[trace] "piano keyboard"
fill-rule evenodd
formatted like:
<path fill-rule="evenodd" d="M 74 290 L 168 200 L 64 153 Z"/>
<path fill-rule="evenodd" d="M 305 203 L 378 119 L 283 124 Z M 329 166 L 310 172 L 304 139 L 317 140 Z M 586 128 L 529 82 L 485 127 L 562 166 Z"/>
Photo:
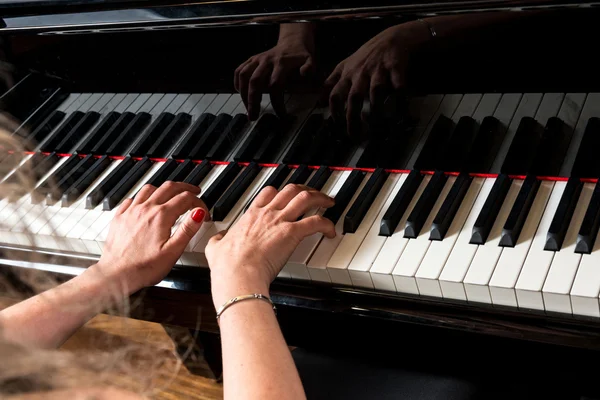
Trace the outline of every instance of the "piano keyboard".
<path fill-rule="evenodd" d="M 409 101 L 410 118 L 392 122 L 390 131 L 365 144 L 354 144 L 330 120 L 326 109 L 316 108 L 314 96 L 289 95 L 285 100 L 292 119 L 276 119 L 267 96 L 263 96 L 261 117 L 255 122 L 246 121 L 244 106 L 238 94 L 111 94 L 85 93 L 71 94 L 30 133 L 40 143 L 21 163 L 31 162 L 39 179 L 33 192 L 13 202 L 0 200 L 0 244 L 97 256 L 101 255 L 113 214 L 123 200 L 135 196 L 144 184 L 159 185 L 169 180 L 189 182 L 202 188 L 200 196 L 211 210 L 212 221 L 205 223 L 179 260 L 178 265 L 206 267 L 205 246 L 212 235 L 234 225 L 263 186 L 270 185 L 280 188 L 289 183 L 307 184 L 337 199 L 335 207 L 310 211 L 305 217 L 319 213 L 335 222 L 337 237 L 328 240 L 319 233 L 305 239 L 292 255 L 278 278 L 346 286 L 408 295 L 579 316 L 600 317 L 600 186 L 595 181 L 600 173 L 594 152 L 600 146 L 600 93 L 511 93 L 426 95 Z M 10 179 L 16 168 L 2 179 Z"/>

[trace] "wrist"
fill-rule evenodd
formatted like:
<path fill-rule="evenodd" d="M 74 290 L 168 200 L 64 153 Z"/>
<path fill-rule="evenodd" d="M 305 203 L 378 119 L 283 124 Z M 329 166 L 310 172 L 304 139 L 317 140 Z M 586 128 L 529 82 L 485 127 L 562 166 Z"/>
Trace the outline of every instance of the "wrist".
<path fill-rule="evenodd" d="M 269 284 L 256 273 L 248 272 L 243 272 L 237 270 L 230 273 L 225 273 L 221 272 L 211 273 L 211 287 L 213 302 L 216 309 L 220 308 L 222 305 L 233 297 L 258 293 L 269 297 Z"/>

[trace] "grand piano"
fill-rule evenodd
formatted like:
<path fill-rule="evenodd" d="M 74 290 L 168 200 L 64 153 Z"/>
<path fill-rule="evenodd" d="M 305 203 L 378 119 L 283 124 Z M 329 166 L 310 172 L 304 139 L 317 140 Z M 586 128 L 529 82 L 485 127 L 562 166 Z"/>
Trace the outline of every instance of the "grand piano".
<path fill-rule="evenodd" d="M 10 181 L 21 167 L 30 166 L 38 180 L 33 193 L 0 199 L 0 234 L 2 274 L 10 279 L 24 269 L 40 269 L 67 280 L 100 258 L 114 209 L 146 183 L 158 185 L 170 179 L 199 185 L 212 216 L 162 282 L 135 295 L 134 317 L 196 332 L 218 368 L 218 334 L 204 249 L 210 235 L 234 225 L 260 188 L 301 182 L 335 197 L 337 205 L 321 214 L 335 222 L 338 235 L 333 240 L 317 235 L 303 240 L 270 289 L 289 346 L 364 354 L 385 363 L 479 375 L 504 387 L 538 379 L 554 399 L 598 395 L 595 366 L 600 346 L 600 195 L 600 63 L 596 54 L 598 10 L 596 3 L 572 1 L 348 1 L 328 2 L 214 1 L 208 2 L 23 0 L 0 3 L 0 110 L 18 122 L 10 133 L 26 143 L 24 154 L 3 153 L 0 165 L 3 181 Z M 248 116 L 244 92 L 236 90 L 236 70 L 248 60 L 280 44 L 280 32 L 287 28 L 311 30 L 313 69 L 306 77 L 294 71 L 273 91 L 255 80 L 255 119 Z M 341 73 L 342 115 L 334 113 L 322 83 L 338 68 Z M 384 76 L 380 102 L 370 102 L 369 79 L 378 71 Z M 362 97 L 352 97 L 355 116 L 347 120 L 344 103 L 367 73 Z M 418 28 L 427 40 L 411 42 Z M 388 32 L 407 32 L 401 41 Z M 542 393 L 527 393 L 524 398 L 543 397 Z"/>

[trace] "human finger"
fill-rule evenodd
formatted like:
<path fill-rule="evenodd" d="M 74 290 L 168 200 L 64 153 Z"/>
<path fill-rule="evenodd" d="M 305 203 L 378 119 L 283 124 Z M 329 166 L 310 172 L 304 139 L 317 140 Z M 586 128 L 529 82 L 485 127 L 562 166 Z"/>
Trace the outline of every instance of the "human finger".
<path fill-rule="evenodd" d="M 140 204 L 146 201 L 157 189 L 155 186 L 149 184 L 145 184 L 138 192 L 135 196 L 133 203 L 134 205 Z"/>
<path fill-rule="evenodd" d="M 240 74 L 241 72 L 245 67 L 252 59 L 253 58 L 249 58 L 249 59 L 245 61 L 237 67 L 235 71 L 234 72 L 234 86 L 235 90 L 239 92 L 240 88 Z"/>
<path fill-rule="evenodd" d="M 328 238 L 334 238 L 336 235 L 335 226 L 332 221 L 326 218 L 321 215 L 314 215 L 293 223 L 293 228 L 297 233 L 298 237 L 303 238 L 310 236 L 316 233 L 321 233 Z"/>
<path fill-rule="evenodd" d="M 163 204 L 179 194 L 186 191 L 196 195 L 200 193 L 200 188 L 197 186 L 182 182 L 167 181 L 154 191 L 148 200 L 155 204 Z"/>
<path fill-rule="evenodd" d="M 341 77 L 342 71 L 343 69 L 339 63 L 338 65 L 334 70 L 328 77 L 323 84 L 323 88 L 319 102 L 323 106 L 327 105 L 329 101 L 329 97 L 333 89 L 338 82 Z"/>
<path fill-rule="evenodd" d="M 348 95 L 346 118 L 348 134 L 352 137 L 358 137 L 361 130 L 361 114 L 365 97 L 369 90 L 370 78 L 366 74 L 362 73 L 356 76 L 352 83 L 352 85 Z"/>
<path fill-rule="evenodd" d="M 293 199 L 302 191 L 315 191 L 315 189 L 310 188 L 304 185 L 294 184 L 288 184 L 277 194 L 269 204 L 269 207 L 279 210 L 283 210 L 288 204 Z"/>
<path fill-rule="evenodd" d="M 239 89 L 238 91 L 246 108 L 247 110 L 249 106 L 247 101 L 248 97 L 249 81 L 252 75 L 259 64 L 257 61 L 253 60 L 247 64 L 241 70 L 239 74 Z"/>
<path fill-rule="evenodd" d="M 183 191 L 172 198 L 165 203 L 164 204 L 165 209 L 170 215 L 176 219 L 183 214 L 188 211 L 195 208 L 199 208 L 203 209 L 208 219 L 209 213 L 208 208 L 204 202 L 194 194 L 188 191 Z"/>
<path fill-rule="evenodd" d="M 383 113 L 384 102 L 387 94 L 389 93 L 389 87 L 388 82 L 387 75 L 383 69 L 377 69 L 373 74 L 371 78 L 370 87 L 370 95 L 371 113 L 376 116 L 382 115 Z"/>
<path fill-rule="evenodd" d="M 116 215 L 120 215 L 127 211 L 127 210 L 131 205 L 133 201 L 131 198 L 126 198 L 128 199 L 124 199 L 122 203 L 119 206 L 116 211 Z"/>
<path fill-rule="evenodd" d="M 286 220 L 291 221 L 296 221 L 301 216 L 311 209 L 316 208 L 327 208 L 332 207 L 335 203 L 334 199 L 319 191 L 315 190 L 306 190 L 300 192 L 294 197 L 289 202 L 284 208 L 282 212 Z"/>
<path fill-rule="evenodd" d="M 263 62 L 257 66 L 250 78 L 248 89 L 248 115 L 251 120 L 255 120 L 258 116 L 260 112 L 261 95 L 266 91 L 268 82 L 270 80 L 272 69 L 272 64 L 269 62 Z"/>
<path fill-rule="evenodd" d="M 335 121 L 341 121 L 343 118 L 346 101 L 349 92 L 351 88 L 351 81 L 346 78 L 341 78 L 335 86 L 331 91 L 329 98 L 329 105 L 332 116 Z"/>
<path fill-rule="evenodd" d="M 315 71 L 315 65 L 312 57 L 307 57 L 306 61 L 305 62 L 300 68 L 300 75 L 304 77 L 308 76 L 309 75 Z"/>
<path fill-rule="evenodd" d="M 250 206 L 251 207 L 261 208 L 267 205 L 274 199 L 278 192 L 276 188 L 272 186 L 267 186 L 260 191 L 256 196 L 252 202 Z"/>
<path fill-rule="evenodd" d="M 207 213 L 204 208 L 197 208 L 185 217 L 167 243 L 173 247 L 177 253 L 182 253 L 188 244 L 196 234 L 206 219 Z"/>
<path fill-rule="evenodd" d="M 223 230 L 214 235 L 210 238 L 208 243 L 207 246 L 213 245 L 224 238 L 227 232 L 227 230 Z"/>
<path fill-rule="evenodd" d="M 270 89 L 270 94 L 271 104 L 276 114 L 281 117 L 286 115 L 287 113 L 285 106 L 284 95 L 284 87 L 286 79 L 288 74 L 286 69 L 280 64 L 277 64 L 273 69 L 269 85 Z"/>

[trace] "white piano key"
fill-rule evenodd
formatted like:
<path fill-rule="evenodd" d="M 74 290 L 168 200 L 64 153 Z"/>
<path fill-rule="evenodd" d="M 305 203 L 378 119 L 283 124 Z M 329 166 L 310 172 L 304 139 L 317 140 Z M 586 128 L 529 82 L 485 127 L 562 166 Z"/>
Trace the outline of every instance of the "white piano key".
<path fill-rule="evenodd" d="M 410 239 L 404 237 L 404 231 L 408 217 L 431 179 L 431 175 L 425 175 L 423 179 L 392 235 L 386 239 L 370 270 L 371 278 L 374 288 L 380 290 L 396 292 L 396 287 L 392 276 L 392 272 Z"/>
<path fill-rule="evenodd" d="M 507 195 L 489 235 L 487 242 L 483 245 L 477 246 L 476 253 L 470 265 L 464 280 L 464 284 L 467 300 L 471 302 L 478 302 L 491 304 L 491 298 L 488 285 L 502 251 L 502 247 L 499 245 L 502 229 L 506 221 L 523 182 L 522 180 L 514 180 L 512 183 Z"/>
<path fill-rule="evenodd" d="M 362 222 L 354 233 L 347 233 L 342 240 L 326 266 L 330 271 L 332 277 L 342 274 L 346 271 L 351 282 L 360 282 L 366 279 L 370 283 L 369 274 L 363 271 L 354 271 L 349 269 L 351 263 L 355 255 L 374 222 L 377 216 L 393 190 L 399 178 L 398 174 L 390 174 L 385 181 L 364 217 Z M 331 271 L 333 269 L 337 270 L 335 272 Z M 364 179 L 369 179 L 369 176 Z"/>
<path fill-rule="evenodd" d="M 575 252 L 577 235 L 586 212 L 594 190 L 595 184 L 589 183 L 585 183 L 583 187 L 566 234 L 562 248 L 554 256 L 542 289 L 544 307 L 547 312 L 572 313 L 570 293 L 581 259 L 581 254 Z"/>
<path fill-rule="evenodd" d="M 415 275 L 432 241 L 429 238 L 432 223 L 443 203 L 452 186 L 456 180 L 456 176 L 449 176 L 444 186 L 432 208 L 424 224 L 418 237 L 413 239 L 410 239 L 392 271 L 392 275 L 397 291 L 402 293 L 419 294 L 417 285 Z"/>
<path fill-rule="evenodd" d="M 515 286 L 521 270 L 533 241 L 534 237 L 551 194 L 553 190 L 554 182 L 545 181 L 540 183 L 540 186 L 523 227 L 517 243 L 514 247 L 504 247 L 489 284 L 490 288 L 490 292 L 493 304 L 517 307 L 517 302 L 515 290 Z"/>
<path fill-rule="evenodd" d="M 336 277 L 330 277 L 331 270 L 327 268 L 327 264 L 334 253 L 337 247 L 344 237 L 343 232 L 343 221 L 347 213 L 363 188 L 368 180 L 364 176 L 363 179 L 357 190 L 356 190 L 347 206 L 342 213 L 335 226 L 336 237 L 332 238 L 323 237 L 314 252 L 307 265 L 312 279 L 327 282 L 336 282 L 347 285 L 351 285 L 349 277 L 344 282 L 344 276 Z M 319 273 L 316 269 L 325 270 L 324 273 Z M 329 276 L 329 280 L 327 280 L 327 276 Z"/>
<path fill-rule="evenodd" d="M 442 296 L 446 298 L 460 300 L 466 300 L 466 294 L 462 283 L 468 271 L 470 265 L 476 253 L 478 246 L 470 243 L 472 233 L 472 229 L 485 202 L 495 182 L 496 178 L 475 178 L 471 186 L 476 185 L 476 181 L 483 179 L 480 190 L 467 219 L 459 233 L 456 243 L 452 249 L 444 265 L 438 280 Z"/>
<path fill-rule="evenodd" d="M 289 273 L 290 279 L 305 280 L 311 280 L 310 273 L 306 265 L 309 259 L 320 240 L 324 236 L 320 233 L 316 233 L 303 239 L 296 248 L 287 261 L 283 269 L 285 273 Z M 331 197 L 335 197 L 340 188 L 343 184 L 343 181 L 338 184 L 340 177 L 345 172 L 347 177 L 350 171 L 332 171 L 330 176 L 326 183 L 322 187 L 321 192 Z M 325 212 L 324 208 L 310 210 L 302 218 L 307 218 L 316 215 L 321 215 Z"/>
<path fill-rule="evenodd" d="M 515 286 L 517 303 L 519 308 L 527 308 L 531 309 L 544 310 L 544 305 L 541 290 L 554 256 L 555 252 L 544 250 L 548 231 L 558 207 L 567 182 L 556 182 L 553 189 L 536 233 L 528 253 Z"/>
<path fill-rule="evenodd" d="M 381 208 L 379 213 L 374 219 L 369 230 L 352 260 L 348 268 L 354 286 L 370 288 L 374 289 L 370 270 L 386 240 L 386 236 L 379 235 L 381 221 L 409 174 L 402 173 L 397 177 L 395 185 Z"/>
<path fill-rule="evenodd" d="M 479 197 L 480 191 L 484 185 L 485 178 L 473 178 L 469 188 L 452 222 L 444 239 L 440 241 L 432 241 L 422 262 L 416 274 L 417 284 L 420 294 L 429 296 L 442 297 L 442 293 L 440 285 L 439 278 L 447 261 L 458 242 L 460 235 L 464 233 L 467 238 L 472 226 L 467 219 L 474 207 L 481 206 L 474 204 Z M 467 239 L 467 244 L 474 253 L 474 246 L 469 244 Z M 483 204 L 486 198 L 480 198 Z M 460 250 L 456 253 L 460 255 Z"/>
<path fill-rule="evenodd" d="M 600 290 L 600 235 L 598 235 L 594 244 L 591 254 L 582 254 L 580 263 L 570 293 L 573 314 L 587 316 L 600 317 L 600 306 L 599 302 Z"/>

